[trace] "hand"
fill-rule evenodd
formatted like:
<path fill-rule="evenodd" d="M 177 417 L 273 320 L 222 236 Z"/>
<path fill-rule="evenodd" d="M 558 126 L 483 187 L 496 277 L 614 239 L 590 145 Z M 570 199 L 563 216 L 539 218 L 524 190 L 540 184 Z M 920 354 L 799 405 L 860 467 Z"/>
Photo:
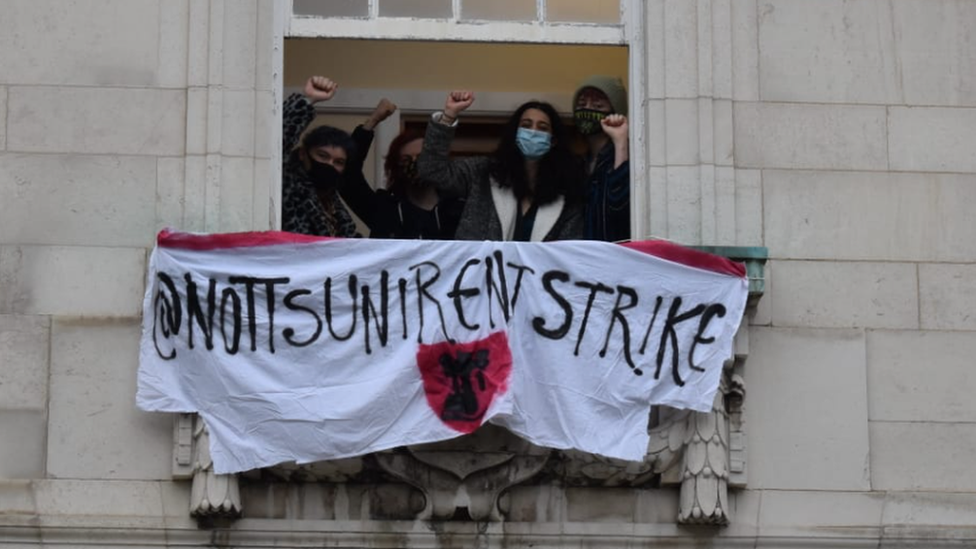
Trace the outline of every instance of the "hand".
<path fill-rule="evenodd" d="M 363 125 L 364 129 L 371 130 L 388 118 L 397 110 L 396 104 L 386 98 L 382 98 L 378 103 L 370 116 Z"/>
<path fill-rule="evenodd" d="M 471 106 L 475 98 L 473 92 L 461 90 L 456 90 L 449 93 L 445 103 L 444 114 L 451 119 L 456 119 L 459 114 Z"/>
<path fill-rule="evenodd" d="M 339 85 L 327 77 L 321 76 L 312 76 L 307 81 L 304 87 L 304 94 L 311 103 L 330 100 L 334 95 Z"/>
<path fill-rule="evenodd" d="M 626 143 L 628 139 L 629 127 L 627 117 L 619 114 L 610 114 L 601 120 L 601 126 L 603 130 L 615 144 L 622 142 Z"/>

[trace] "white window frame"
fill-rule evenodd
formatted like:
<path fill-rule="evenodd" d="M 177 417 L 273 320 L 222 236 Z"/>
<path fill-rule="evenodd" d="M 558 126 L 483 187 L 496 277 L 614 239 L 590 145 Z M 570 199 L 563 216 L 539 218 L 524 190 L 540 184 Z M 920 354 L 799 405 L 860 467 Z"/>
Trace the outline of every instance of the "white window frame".
<path fill-rule="evenodd" d="M 545 22 L 546 0 L 536 0 L 536 22 L 484 21 L 471 22 L 458 20 L 461 0 L 453 0 L 453 17 L 446 19 L 395 18 L 378 16 L 378 0 L 369 0 L 369 15 L 365 18 L 326 18 L 294 15 L 292 0 L 275 1 L 275 32 L 274 81 L 277 105 L 286 96 L 283 81 L 283 41 L 285 37 L 439 41 L 493 42 L 522 43 L 601 45 L 628 45 L 630 124 L 631 214 L 631 233 L 636 238 L 647 233 L 648 222 L 647 157 L 646 101 L 647 91 L 644 33 L 646 8 L 643 0 L 621 0 L 621 24 Z M 326 108 L 364 111 L 375 106 L 382 90 L 359 90 L 359 93 L 346 93 L 343 102 L 331 102 Z M 416 96 L 400 98 L 398 104 L 408 112 L 437 110 L 442 106 L 443 97 L 436 99 L 428 92 L 419 92 Z M 494 114 L 510 107 L 510 98 L 499 92 L 489 105 L 479 100 L 480 107 L 486 113 Z M 400 126 L 397 120 L 390 120 L 379 127 L 375 147 L 382 152 L 392 138 L 387 132 Z M 272 217 L 280 227 L 280 220 L 275 212 L 280 194 L 280 172 L 272 185 Z M 273 144 L 281 142 L 281 115 L 278 111 Z M 281 153 L 276 146 L 274 165 L 281 165 Z M 559 107 L 565 98 L 559 97 L 550 102 Z"/>

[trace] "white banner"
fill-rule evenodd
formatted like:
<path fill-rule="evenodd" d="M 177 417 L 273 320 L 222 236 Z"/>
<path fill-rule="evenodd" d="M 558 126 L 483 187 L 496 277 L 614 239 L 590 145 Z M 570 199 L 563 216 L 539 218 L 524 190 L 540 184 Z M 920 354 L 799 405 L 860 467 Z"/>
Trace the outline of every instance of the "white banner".
<path fill-rule="evenodd" d="M 659 241 L 618 244 L 576 241 L 544 243 L 323 239 L 276 232 L 209 235 L 163 232 L 151 257 L 145 302 L 137 401 L 144 411 L 198 412 L 209 426 L 215 472 L 232 473 L 290 461 L 302 463 L 360 455 L 393 447 L 450 439 L 492 422 L 540 446 L 575 449 L 627 460 L 641 460 L 646 453 L 648 412 L 652 404 L 709 411 L 746 304 L 748 284 L 742 264 Z"/>

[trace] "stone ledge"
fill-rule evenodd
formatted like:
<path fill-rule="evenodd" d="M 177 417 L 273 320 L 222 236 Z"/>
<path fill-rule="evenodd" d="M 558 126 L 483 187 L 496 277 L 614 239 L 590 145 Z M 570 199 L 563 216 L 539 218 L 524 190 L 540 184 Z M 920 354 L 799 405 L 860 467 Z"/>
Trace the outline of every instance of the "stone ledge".
<path fill-rule="evenodd" d="M 106 523 L 87 525 L 69 521 L 42 520 L 39 524 L 36 517 L 18 520 L 7 517 L 4 522 L 20 522 L 0 526 L 0 536 L 5 544 L 16 544 L 21 547 L 55 545 L 150 547 L 170 546 L 197 547 L 225 546 L 242 547 L 288 546 L 293 547 L 345 547 L 438 549 L 446 547 L 530 546 L 539 549 L 557 549 L 568 547 L 630 548 L 634 546 L 672 548 L 739 548 L 770 547 L 803 549 L 924 547 L 928 549 L 970 547 L 976 543 L 976 527 L 962 527 L 930 529 L 893 527 L 884 529 L 882 536 L 835 532 L 830 535 L 780 536 L 745 536 L 715 535 L 707 528 L 679 528 L 669 524 L 630 525 L 581 523 L 521 523 L 491 524 L 482 523 L 349 521 L 271 521 L 246 519 L 237 522 L 233 528 L 206 530 L 167 527 L 164 523 Z"/>

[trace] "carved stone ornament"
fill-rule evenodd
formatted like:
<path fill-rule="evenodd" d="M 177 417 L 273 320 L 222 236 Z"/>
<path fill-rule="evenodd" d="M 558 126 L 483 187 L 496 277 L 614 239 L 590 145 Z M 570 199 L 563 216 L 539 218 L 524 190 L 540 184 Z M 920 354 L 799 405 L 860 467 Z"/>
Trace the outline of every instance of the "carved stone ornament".
<path fill-rule="evenodd" d="M 238 475 L 233 474 L 216 474 L 213 470 L 213 464 L 210 453 L 209 432 L 202 418 L 195 414 L 182 414 L 177 418 L 176 470 L 174 476 L 183 477 L 188 473 L 192 480 L 189 510 L 191 515 L 203 526 L 210 525 L 219 520 L 236 519 L 243 510 Z"/>
<path fill-rule="evenodd" d="M 479 521 L 503 521 L 503 514 L 498 505 L 499 498 L 506 489 L 526 481 L 541 471 L 552 451 L 532 444 L 499 427 L 484 425 L 473 434 L 444 442 L 406 447 L 400 451 L 382 452 L 374 454 L 379 467 L 390 475 L 421 490 L 426 497 L 426 506 L 417 518 L 444 520 L 454 518 Z"/>

